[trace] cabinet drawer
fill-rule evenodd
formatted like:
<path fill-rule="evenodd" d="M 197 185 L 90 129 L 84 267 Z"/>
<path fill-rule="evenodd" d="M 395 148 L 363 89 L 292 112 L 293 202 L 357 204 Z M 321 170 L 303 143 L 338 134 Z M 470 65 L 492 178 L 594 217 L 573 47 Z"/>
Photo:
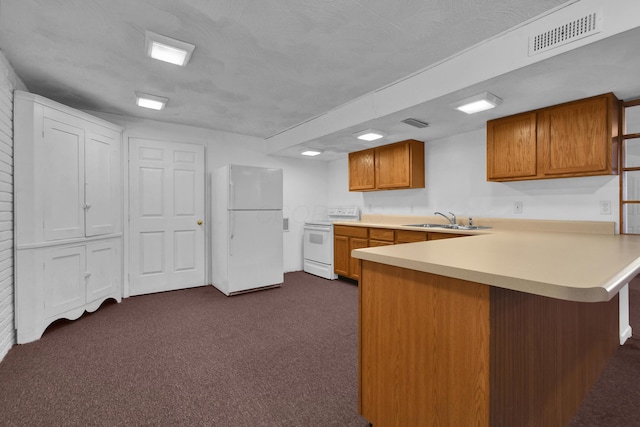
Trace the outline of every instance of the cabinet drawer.
<path fill-rule="evenodd" d="M 368 238 L 368 229 L 365 227 L 346 226 L 338 225 L 334 225 L 334 235 L 363 238 Z"/>
<path fill-rule="evenodd" d="M 407 243 L 412 242 L 427 241 L 427 232 L 418 231 L 400 230 L 396 230 L 396 237 L 395 239 L 396 243 Z"/>
<path fill-rule="evenodd" d="M 387 241 L 373 240 L 369 240 L 369 247 L 376 247 L 383 246 L 392 245 L 395 243 L 392 241 Z"/>
<path fill-rule="evenodd" d="M 373 228 L 369 228 L 369 238 L 373 240 L 387 241 L 392 242 L 394 241 L 394 236 L 395 234 L 393 229 Z"/>
<path fill-rule="evenodd" d="M 467 237 L 468 235 L 459 234 L 443 233 L 429 233 L 429 240 L 435 240 L 452 238 L 463 237 Z"/>

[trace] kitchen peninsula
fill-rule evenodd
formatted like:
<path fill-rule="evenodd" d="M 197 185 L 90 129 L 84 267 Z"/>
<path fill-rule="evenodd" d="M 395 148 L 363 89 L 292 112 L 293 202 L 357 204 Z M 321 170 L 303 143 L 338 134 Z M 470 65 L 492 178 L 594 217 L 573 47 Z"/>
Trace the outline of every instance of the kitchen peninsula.
<path fill-rule="evenodd" d="M 564 426 L 569 422 L 619 344 L 619 292 L 640 270 L 640 237 L 607 233 L 567 232 L 553 231 L 554 224 L 545 231 L 502 231 L 499 227 L 472 237 L 438 240 L 354 250 L 352 255 L 362 261 L 359 292 L 359 411 L 374 427 L 447 425 L 482 426 Z"/>

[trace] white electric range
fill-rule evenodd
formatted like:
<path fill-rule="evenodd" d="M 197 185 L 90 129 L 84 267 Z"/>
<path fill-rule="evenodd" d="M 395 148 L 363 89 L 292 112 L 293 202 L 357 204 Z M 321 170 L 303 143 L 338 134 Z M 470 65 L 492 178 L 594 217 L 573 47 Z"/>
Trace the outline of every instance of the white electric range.
<path fill-rule="evenodd" d="M 303 267 L 303 271 L 331 280 L 338 278 L 334 272 L 333 221 L 356 221 L 360 219 L 360 212 L 358 207 L 341 207 L 339 208 L 329 208 L 325 219 L 319 220 L 311 220 L 304 223 L 304 234 L 303 255 L 304 253 Z"/>

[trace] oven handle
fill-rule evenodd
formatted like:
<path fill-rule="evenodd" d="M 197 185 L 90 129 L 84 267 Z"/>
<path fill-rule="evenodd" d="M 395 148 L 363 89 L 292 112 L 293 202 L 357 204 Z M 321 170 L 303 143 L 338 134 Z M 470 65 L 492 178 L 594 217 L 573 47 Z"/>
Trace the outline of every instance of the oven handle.
<path fill-rule="evenodd" d="M 319 231 L 326 232 L 330 232 L 332 228 L 331 226 L 311 225 L 304 225 L 304 229 L 307 230 Z"/>

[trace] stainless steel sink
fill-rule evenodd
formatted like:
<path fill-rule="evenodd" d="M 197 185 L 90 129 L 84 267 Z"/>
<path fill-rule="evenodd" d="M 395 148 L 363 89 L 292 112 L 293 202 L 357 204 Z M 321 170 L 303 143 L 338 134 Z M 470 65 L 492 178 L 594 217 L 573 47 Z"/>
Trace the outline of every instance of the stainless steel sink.
<path fill-rule="evenodd" d="M 423 224 L 411 224 L 405 225 L 403 226 L 411 227 L 430 228 L 451 228 L 455 227 L 451 224 L 430 224 L 427 223 Z"/>
<path fill-rule="evenodd" d="M 446 224 L 435 224 L 425 223 L 423 224 L 408 224 L 403 226 L 409 227 L 428 228 L 441 228 L 448 229 L 471 230 L 478 230 L 489 229 L 492 227 L 486 226 L 475 225 L 469 226 L 460 225 Z"/>
<path fill-rule="evenodd" d="M 459 225 L 455 228 L 462 230 L 478 230 L 489 229 L 493 228 L 489 226 L 479 226 L 481 225 L 474 226 L 476 225 L 469 226 L 465 226 Z"/>

